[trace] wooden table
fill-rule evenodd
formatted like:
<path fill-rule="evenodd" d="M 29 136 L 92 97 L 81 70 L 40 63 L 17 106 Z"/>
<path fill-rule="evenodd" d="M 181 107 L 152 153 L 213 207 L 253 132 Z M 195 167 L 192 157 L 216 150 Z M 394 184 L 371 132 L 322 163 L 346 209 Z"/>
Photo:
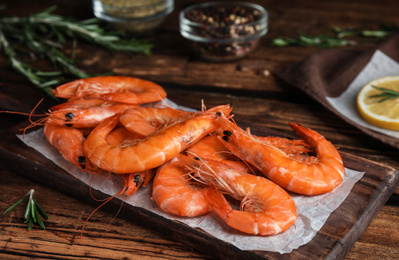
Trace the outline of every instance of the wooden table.
<path fill-rule="evenodd" d="M 195 57 L 185 39 L 178 34 L 178 13 L 184 7 L 197 1 L 176 1 L 174 12 L 168 17 L 160 31 L 148 38 L 154 45 L 153 54 L 129 56 L 122 53 L 111 53 L 85 43 L 78 43 L 77 58 L 81 67 L 91 73 L 102 73 L 110 71 L 122 75 L 134 76 L 153 81 L 165 86 L 169 98 L 183 105 L 199 109 L 202 98 L 209 107 L 226 103 L 233 104 L 235 117 L 287 134 L 291 134 L 287 122 L 294 121 L 299 122 L 317 131 L 333 142 L 342 152 L 358 156 L 399 170 L 398 150 L 372 139 L 344 121 L 302 92 L 284 83 L 275 77 L 274 72 L 297 62 L 320 49 L 313 47 L 297 47 L 275 48 L 270 46 L 272 39 L 278 36 L 296 37 L 298 30 L 310 35 L 329 33 L 331 26 L 369 28 L 377 29 L 380 24 L 399 24 L 399 5 L 395 0 L 365 1 L 267 1 L 254 1 L 269 10 L 269 31 L 256 51 L 243 60 L 226 63 L 210 63 Z M 35 197 L 51 217 L 45 222 L 47 229 L 43 230 L 35 226 L 28 232 L 22 216 L 24 209 L 21 205 L 9 214 L 0 217 L 0 258 L 18 259 L 22 258 L 105 259 L 214 259 L 204 250 L 198 251 L 177 238 L 153 230 L 150 223 L 142 224 L 117 216 L 116 209 L 95 211 L 85 228 L 83 240 L 79 240 L 83 223 L 96 206 L 81 199 L 79 195 L 73 196 L 64 190 L 45 184 L 47 180 L 34 180 L 17 171 L 20 166 L 2 158 L 0 169 L 0 211 L 2 211 L 32 188 L 36 190 Z M 396 189 L 368 227 L 346 255 L 344 259 L 399 259 L 399 189 Z M 13 104 L 20 111 L 30 111 L 43 94 L 39 92 L 25 79 L 13 71 L 2 54 L 0 58 L 0 95 L 3 109 L 5 104 Z M 27 15 L 44 9 L 54 3 L 58 5 L 57 13 L 81 19 L 92 17 L 91 1 L 43 1 L 6 0 L 7 9 L 1 12 L 5 15 Z M 26 121 L 26 117 L 13 115 L 0 114 L 1 129 L 12 129 Z M 371 42 L 365 42 L 345 49 L 367 50 L 375 45 Z M 310 256 L 325 258 L 324 252 L 309 252 Z M 23 93 L 9 89 L 27 89 Z M 45 100 L 43 107 L 52 102 Z M 49 64 L 39 64 L 45 67 Z"/>

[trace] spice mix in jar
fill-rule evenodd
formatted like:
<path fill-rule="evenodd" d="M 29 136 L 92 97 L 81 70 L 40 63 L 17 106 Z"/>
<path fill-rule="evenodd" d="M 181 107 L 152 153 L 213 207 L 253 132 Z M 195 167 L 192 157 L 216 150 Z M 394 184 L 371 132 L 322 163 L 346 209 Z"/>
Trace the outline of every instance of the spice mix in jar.
<path fill-rule="evenodd" d="M 129 33 L 142 34 L 150 33 L 157 29 L 162 23 L 165 17 L 173 11 L 174 7 L 174 0 L 92 0 L 94 13 L 96 17 L 111 23 L 115 28 L 123 30 Z"/>
<path fill-rule="evenodd" d="M 193 42 L 193 46 L 203 58 L 213 61 L 228 61 L 242 58 L 256 48 L 261 37 L 267 33 L 267 12 L 262 6 L 244 2 L 213 2 L 190 6 L 183 10 L 180 15 L 180 31 L 183 36 Z"/>

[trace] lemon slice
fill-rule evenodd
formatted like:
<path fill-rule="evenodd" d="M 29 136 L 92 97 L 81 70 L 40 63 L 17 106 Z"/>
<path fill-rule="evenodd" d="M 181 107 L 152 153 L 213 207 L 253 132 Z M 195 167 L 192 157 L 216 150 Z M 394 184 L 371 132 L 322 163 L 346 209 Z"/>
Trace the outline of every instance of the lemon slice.
<path fill-rule="evenodd" d="M 399 92 L 399 76 L 390 76 L 386 77 L 380 78 L 370 82 L 362 88 L 357 97 L 357 105 L 360 115 L 369 123 L 376 126 L 387 129 L 399 131 L 399 97 L 392 98 L 382 101 L 383 97 L 371 97 L 374 95 L 380 95 L 384 92 L 371 86 L 375 86 L 380 88 L 384 88 L 398 92 Z"/>

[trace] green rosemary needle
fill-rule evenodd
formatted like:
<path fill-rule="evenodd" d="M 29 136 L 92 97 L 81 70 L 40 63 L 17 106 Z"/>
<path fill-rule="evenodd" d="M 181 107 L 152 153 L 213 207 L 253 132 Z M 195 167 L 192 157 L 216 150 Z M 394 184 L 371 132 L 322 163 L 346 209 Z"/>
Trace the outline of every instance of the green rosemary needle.
<path fill-rule="evenodd" d="M 275 38 L 272 42 L 272 46 L 276 46 L 280 47 L 293 45 L 300 46 L 318 46 L 324 48 L 330 48 L 350 45 L 354 45 L 356 43 L 353 41 L 344 39 L 326 35 L 322 34 L 318 35 L 314 37 L 308 36 L 300 32 L 298 38 L 281 37 Z"/>
<path fill-rule="evenodd" d="M 48 215 L 47 215 L 37 202 L 35 198 L 33 197 L 34 191 L 34 189 L 32 189 L 27 193 L 19 200 L 3 212 L 3 215 L 12 210 L 20 204 L 21 204 L 24 199 L 29 196 L 28 203 L 25 212 L 24 216 L 25 220 L 24 223 L 28 223 L 28 229 L 29 231 L 32 227 L 35 222 L 36 223 L 43 229 L 45 229 L 45 226 L 41 218 L 42 216 L 45 220 L 49 219 Z"/>
<path fill-rule="evenodd" d="M 399 27 L 396 25 L 381 25 L 379 29 L 374 30 L 368 29 L 364 30 L 356 29 L 343 29 L 339 27 L 333 26 L 332 29 L 336 34 L 338 38 L 341 38 L 351 36 L 359 36 L 373 38 L 378 39 L 376 40 L 381 39 L 391 35 L 394 33 L 399 31 Z"/>
<path fill-rule="evenodd" d="M 74 57 L 77 40 L 83 40 L 101 47 L 113 52 L 117 51 L 124 52 L 131 54 L 137 53 L 150 54 L 152 45 L 141 40 L 131 39 L 123 39 L 123 32 L 108 32 L 103 28 L 102 23 L 99 19 L 95 18 L 79 21 L 51 13 L 57 8 L 54 6 L 43 11 L 26 17 L 4 17 L 0 18 L 0 48 L 9 61 L 12 67 L 18 72 L 24 76 L 33 84 L 48 94 L 53 97 L 52 93 L 52 88 L 57 85 L 67 76 L 72 76 L 80 78 L 85 78 L 91 76 L 77 67 Z M 30 65 L 30 62 L 38 59 L 44 59 L 50 61 L 53 66 L 54 71 L 42 71 L 35 67 Z M 73 42 L 72 57 L 66 57 L 62 50 L 69 39 Z M 1 10 L 5 6 L 0 6 Z"/>
<path fill-rule="evenodd" d="M 394 90 L 380 87 L 374 85 L 370 85 L 374 88 L 378 90 L 383 91 L 381 92 L 383 93 L 370 96 L 372 98 L 382 98 L 377 102 L 379 103 L 383 102 L 387 100 L 399 97 L 399 92 L 398 92 Z"/>
<path fill-rule="evenodd" d="M 332 29 L 335 34 L 336 35 L 332 36 L 322 34 L 312 37 L 300 32 L 298 38 L 280 37 L 275 38 L 272 42 L 272 46 L 277 46 L 279 47 L 295 45 L 298 46 L 317 46 L 323 48 L 329 48 L 353 45 L 357 44 L 357 41 L 345 39 L 343 38 L 352 36 L 359 37 L 364 37 L 379 40 L 399 31 L 399 27 L 395 25 L 390 26 L 386 25 L 382 25 L 379 30 L 367 30 L 347 29 L 343 29 L 333 25 Z"/>

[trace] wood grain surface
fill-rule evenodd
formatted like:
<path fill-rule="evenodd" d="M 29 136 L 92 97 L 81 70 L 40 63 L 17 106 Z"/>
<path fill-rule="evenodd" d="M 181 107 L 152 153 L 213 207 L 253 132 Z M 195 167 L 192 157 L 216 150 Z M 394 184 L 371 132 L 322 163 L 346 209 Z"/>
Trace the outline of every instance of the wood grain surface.
<path fill-rule="evenodd" d="M 235 117 L 282 135 L 292 135 L 287 123 L 291 121 L 299 122 L 321 133 L 339 147 L 348 162 L 355 158 L 353 163 L 363 167 L 371 165 L 374 177 L 360 183 L 362 188 L 348 201 L 363 212 L 369 210 L 370 214 L 363 214 L 361 219 L 331 219 L 338 224 L 349 221 L 354 231 L 348 233 L 346 229 L 331 230 L 328 225 L 318 236 L 324 239 L 312 241 L 309 249 L 298 249 L 296 257 L 309 258 L 380 259 L 397 259 L 399 255 L 399 191 L 394 185 L 398 167 L 398 150 L 374 140 L 343 121 L 305 94 L 277 79 L 274 72 L 301 60 L 320 49 L 313 47 L 296 47 L 276 48 L 270 46 L 271 40 L 278 36 L 296 37 L 299 30 L 307 34 L 330 33 L 331 26 L 377 29 L 382 24 L 399 24 L 399 4 L 392 0 L 374 1 L 266 1 L 251 1 L 259 3 L 269 11 L 269 31 L 256 51 L 244 59 L 229 63 L 209 63 L 195 56 L 190 47 L 178 31 L 178 13 L 182 8 L 198 1 L 175 1 L 175 9 L 165 22 L 161 30 L 147 39 L 155 45 L 152 55 L 136 55 L 132 57 L 122 53 L 111 53 L 83 42 L 79 42 L 76 54 L 81 67 L 91 73 L 102 73 L 112 71 L 117 74 L 139 77 L 157 82 L 165 87 L 170 99 L 182 105 L 199 109 L 203 98 L 208 107 L 226 103 L 233 105 Z M 119 205 L 110 205 L 95 212 L 85 228 L 82 242 L 80 238 L 83 223 L 101 202 L 92 201 L 86 187 L 69 187 L 67 178 L 57 179 L 53 176 L 43 177 L 42 171 L 60 172 L 58 168 L 33 152 L 23 149 L 21 143 L 10 141 L 8 131 L 14 132 L 28 123 L 25 116 L 0 114 L 2 139 L 0 165 L 0 208 L 1 212 L 32 188 L 36 190 L 36 198 L 50 216 L 44 231 L 36 227 L 29 231 L 23 221 L 24 206 L 20 206 L 10 213 L 0 217 L 0 259 L 40 258 L 61 259 L 227 259 L 233 255 L 240 258 L 240 253 L 225 245 L 207 248 L 207 237 L 199 235 L 193 240 L 184 239 L 184 229 L 172 225 L 163 230 L 158 220 L 148 221 L 128 221 L 125 216 L 131 212 L 124 206 L 118 214 Z M 44 95 L 36 90 L 29 82 L 12 70 L 5 57 L 0 55 L 0 110 L 16 110 L 28 113 Z M 92 17 L 91 1 L 48 1 L 6 0 L 7 9 L 1 11 L 1 16 L 16 15 L 28 15 L 57 3 L 57 13 L 82 19 Z M 270 254 L 261 252 L 243 252 L 242 257 L 294 258 L 294 256 Z M 346 49 L 366 50 L 374 46 L 375 42 L 365 41 Z M 46 111 L 54 102 L 46 98 L 37 111 Z M 375 204 L 361 204 L 362 198 L 373 200 Z M 326 248 L 322 245 L 331 245 L 331 239 L 337 241 L 333 247 Z M 38 62 L 39 67 L 48 68 L 49 64 Z M 357 241 L 350 249 L 348 241 Z M 73 49 L 67 48 L 64 53 L 70 54 Z M 138 220 L 147 215 L 138 213 Z M 170 229 L 177 229 L 176 234 L 170 233 Z"/>

